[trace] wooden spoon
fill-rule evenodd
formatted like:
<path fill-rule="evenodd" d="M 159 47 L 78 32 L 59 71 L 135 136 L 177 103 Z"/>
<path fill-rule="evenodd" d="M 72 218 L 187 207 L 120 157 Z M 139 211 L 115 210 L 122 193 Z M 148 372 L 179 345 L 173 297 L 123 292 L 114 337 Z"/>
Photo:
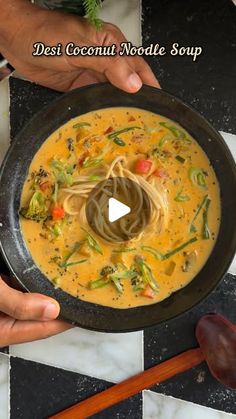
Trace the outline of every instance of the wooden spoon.
<path fill-rule="evenodd" d="M 55 419 L 84 419 L 136 394 L 143 390 L 166 380 L 199 364 L 206 360 L 210 370 L 214 377 L 226 386 L 236 389 L 236 326 L 222 316 L 215 314 L 211 314 L 202 317 L 197 324 L 196 332 L 196 336 L 200 346 L 194 349 L 191 349 L 128 379 L 105 390 L 51 417 Z"/>

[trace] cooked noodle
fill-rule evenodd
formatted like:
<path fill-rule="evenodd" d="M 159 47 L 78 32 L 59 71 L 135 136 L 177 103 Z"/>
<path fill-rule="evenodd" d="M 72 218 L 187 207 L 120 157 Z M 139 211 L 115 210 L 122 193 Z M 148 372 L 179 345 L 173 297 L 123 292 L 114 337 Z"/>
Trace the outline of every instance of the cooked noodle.
<path fill-rule="evenodd" d="M 155 177 L 149 174 L 146 179 L 139 175 L 132 173 L 127 167 L 127 159 L 123 156 L 118 156 L 113 161 L 108 169 L 104 168 L 99 176 L 99 180 L 91 180 L 91 175 L 78 177 L 72 186 L 62 189 L 63 197 L 63 206 L 66 213 L 73 216 L 78 215 L 81 223 L 83 224 L 87 223 L 86 210 L 86 204 L 89 198 L 92 209 L 92 214 L 94 229 L 104 240 L 110 242 L 114 241 L 136 240 L 140 240 L 143 234 L 160 234 L 166 226 L 168 221 L 168 204 L 165 190 Z M 128 221 L 125 216 L 113 223 L 108 223 L 107 201 L 110 196 L 120 197 L 122 202 L 132 208 Z M 76 201 L 76 197 L 80 198 L 80 204 L 77 209 L 71 204 Z M 132 189 L 129 182 L 132 181 Z M 93 190 L 91 199 L 90 194 Z M 149 208 L 148 213 L 145 209 Z"/>

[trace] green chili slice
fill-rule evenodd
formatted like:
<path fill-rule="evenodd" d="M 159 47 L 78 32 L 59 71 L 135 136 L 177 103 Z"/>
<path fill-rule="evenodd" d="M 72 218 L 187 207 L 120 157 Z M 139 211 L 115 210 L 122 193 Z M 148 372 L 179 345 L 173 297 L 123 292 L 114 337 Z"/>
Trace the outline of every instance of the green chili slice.
<path fill-rule="evenodd" d="M 76 242 L 72 248 L 71 251 L 69 251 L 66 257 L 60 262 L 59 261 L 59 266 L 62 268 L 66 268 L 68 266 L 68 262 L 71 257 L 79 250 L 84 242 L 84 240 L 81 241 L 77 242 Z"/>
<path fill-rule="evenodd" d="M 196 240 L 197 242 L 197 237 L 194 237 L 190 239 L 186 242 L 181 245 L 170 251 L 165 254 L 164 253 L 163 259 L 165 260 L 169 258 L 182 250 L 190 244 L 195 242 Z"/>
<path fill-rule="evenodd" d="M 211 201 L 209 198 L 206 200 L 205 207 L 203 213 L 203 222 L 202 237 L 204 240 L 211 239 L 211 233 L 208 224 L 208 216 L 209 208 Z"/>
<path fill-rule="evenodd" d="M 126 145 L 125 141 L 124 141 L 121 139 L 117 137 L 115 138 L 114 138 L 113 142 L 118 145 L 121 146 L 125 146 Z"/>
<path fill-rule="evenodd" d="M 189 139 L 184 131 L 176 127 L 175 126 L 163 121 L 164 122 L 159 122 L 159 125 L 163 126 L 167 129 L 172 133 L 174 137 L 180 140 L 183 140 L 185 143 L 190 144 L 193 142 Z"/>
<path fill-rule="evenodd" d="M 197 186 L 203 189 L 206 189 L 207 187 L 205 176 L 205 175 L 202 169 L 198 168 L 191 167 L 189 170 L 189 177 L 193 185 Z"/>
<path fill-rule="evenodd" d="M 196 232 L 196 228 L 194 224 L 201 210 L 205 207 L 208 197 L 208 195 L 205 195 L 202 201 L 198 206 L 198 208 L 190 225 L 189 228 L 190 233 L 192 233 Z"/>
<path fill-rule="evenodd" d="M 81 227 L 81 228 L 86 234 L 86 239 L 88 244 L 90 248 L 96 252 L 101 254 L 102 256 L 103 252 L 102 249 L 100 245 L 97 241 L 92 235 L 92 234 L 88 232 L 85 228 Z"/>
<path fill-rule="evenodd" d="M 113 249 L 112 252 L 115 253 L 122 253 L 131 252 L 136 250 L 136 248 L 132 248 L 120 247 L 122 248 Z"/>
<path fill-rule="evenodd" d="M 80 123 L 75 123 L 77 124 L 73 125 L 73 128 L 78 129 L 84 126 L 91 126 L 91 124 L 87 122 L 78 122 Z"/>
<path fill-rule="evenodd" d="M 157 260 L 163 260 L 164 255 L 158 251 L 154 248 L 150 246 L 146 246 L 144 245 L 140 247 L 142 248 L 141 249 L 152 254 Z"/>
<path fill-rule="evenodd" d="M 109 281 L 108 280 L 103 278 L 100 278 L 94 281 L 90 281 L 89 284 L 89 288 L 92 289 L 101 288 L 107 285 L 108 285 Z"/>
<path fill-rule="evenodd" d="M 186 202 L 190 200 L 189 196 L 188 195 L 184 195 L 182 194 L 182 190 L 178 192 L 174 199 L 177 202 Z"/>
<path fill-rule="evenodd" d="M 111 133 L 106 136 L 110 139 L 114 139 L 120 135 L 120 134 L 136 129 L 141 129 L 141 127 L 134 126 L 128 127 L 127 127 L 117 131 Z"/>

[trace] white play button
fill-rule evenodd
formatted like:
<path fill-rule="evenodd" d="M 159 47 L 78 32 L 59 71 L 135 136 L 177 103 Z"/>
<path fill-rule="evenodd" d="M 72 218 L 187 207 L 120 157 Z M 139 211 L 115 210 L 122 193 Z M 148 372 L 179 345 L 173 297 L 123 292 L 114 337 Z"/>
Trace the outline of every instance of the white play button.
<path fill-rule="evenodd" d="M 109 198 L 108 203 L 108 216 L 109 222 L 112 222 L 117 221 L 117 220 L 131 212 L 131 208 L 114 198 Z"/>

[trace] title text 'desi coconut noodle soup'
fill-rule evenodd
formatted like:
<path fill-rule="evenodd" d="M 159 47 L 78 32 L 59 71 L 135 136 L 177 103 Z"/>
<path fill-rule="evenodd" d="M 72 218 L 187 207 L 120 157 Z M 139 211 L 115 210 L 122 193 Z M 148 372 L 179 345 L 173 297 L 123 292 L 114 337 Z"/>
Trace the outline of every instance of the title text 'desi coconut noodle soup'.
<path fill-rule="evenodd" d="M 196 275 L 208 259 L 217 236 L 220 222 L 220 207 L 219 186 L 214 172 L 206 155 L 199 145 L 182 127 L 162 116 L 141 109 L 117 107 L 91 112 L 73 119 L 53 133 L 43 144 L 32 161 L 22 194 L 20 215 L 23 236 L 36 264 L 55 286 L 61 288 L 68 293 L 83 300 L 117 308 L 126 308 L 156 303 L 166 298 L 175 291 L 187 285 Z M 109 201 L 112 197 L 131 208 L 130 213 L 113 222 L 109 222 L 108 211 Z"/>

